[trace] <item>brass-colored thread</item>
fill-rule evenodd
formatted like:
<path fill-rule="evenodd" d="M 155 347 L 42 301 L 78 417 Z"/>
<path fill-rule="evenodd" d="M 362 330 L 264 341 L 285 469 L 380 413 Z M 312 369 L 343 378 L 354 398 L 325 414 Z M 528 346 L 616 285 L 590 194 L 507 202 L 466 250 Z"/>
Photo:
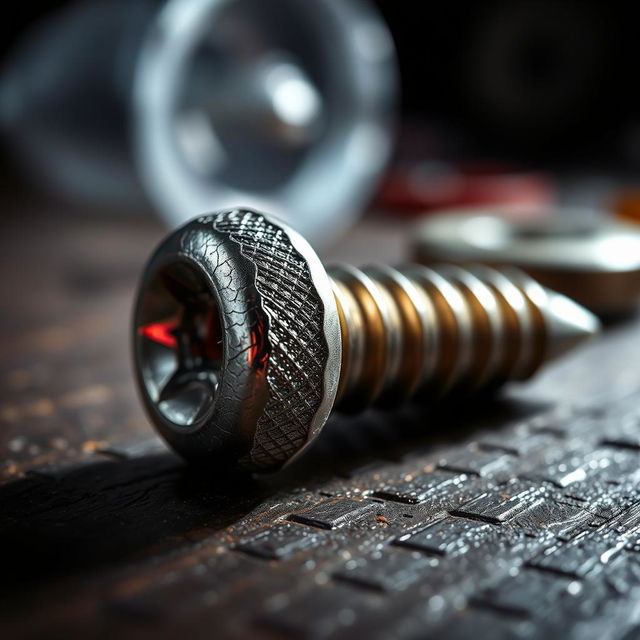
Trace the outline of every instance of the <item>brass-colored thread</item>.
<path fill-rule="evenodd" d="M 488 285 L 498 300 L 499 307 L 502 312 L 505 325 L 503 335 L 504 359 L 495 384 L 501 384 L 510 379 L 519 379 L 523 361 L 526 357 L 527 343 L 526 329 L 529 323 L 528 310 L 523 294 L 501 272 L 479 266 L 474 273 Z"/>
<path fill-rule="evenodd" d="M 384 385 L 384 376 L 386 364 L 389 357 L 389 332 L 393 330 L 384 320 L 385 301 L 376 283 L 358 269 L 348 266 L 334 268 L 331 273 L 335 286 L 345 294 L 337 303 L 341 307 L 347 321 L 346 341 L 343 335 L 343 351 L 346 355 L 347 369 L 344 373 L 346 379 L 343 392 L 350 398 L 347 408 L 357 411 L 373 403 L 378 397 Z M 353 339 L 362 340 L 364 350 L 356 349 L 350 344 Z M 358 373 L 349 370 L 349 366 L 353 367 Z"/>
<path fill-rule="evenodd" d="M 524 273 L 516 269 L 505 268 L 504 271 L 518 286 L 522 291 L 525 296 L 528 307 L 531 314 L 533 323 L 532 330 L 532 348 L 533 356 L 529 370 L 524 372 L 523 379 L 531 377 L 543 363 L 547 356 L 547 330 L 544 315 L 542 311 L 547 302 L 547 295 L 543 287 L 536 281 Z"/>
<path fill-rule="evenodd" d="M 424 289 L 433 302 L 436 312 L 436 320 L 440 328 L 440 344 L 436 369 L 426 389 L 429 393 L 439 396 L 451 390 L 464 373 L 465 364 L 463 336 L 463 328 L 469 324 L 468 309 L 462 295 L 453 285 L 434 270 L 426 267 L 414 268 L 408 274 L 418 286 Z"/>
<path fill-rule="evenodd" d="M 461 291 L 469 307 L 474 334 L 472 362 L 467 383 L 469 390 L 476 390 L 492 379 L 504 356 L 503 351 L 503 344 L 501 340 L 504 323 L 496 296 L 490 287 L 466 270 L 453 265 L 440 266 L 441 273 L 455 284 Z"/>
<path fill-rule="evenodd" d="M 400 333 L 402 337 L 399 354 L 401 364 L 395 381 L 388 386 L 385 396 L 379 400 L 379 404 L 391 406 L 402 403 L 414 394 L 422 381 L 425 364 L 425 353 L 428 347 L 429 335 L 423 324 L 432 317 L 436 311 L 427 308 L 430 302 L 422 290 L 414 285 L 412 281 L 395 269 L 385 266 L 365 268 L 366 273 L 385 287 L 397 308 L 401 325 Z"/>
<path fill-rule="evenodd" d="M 486 267 L 467 269 L 452 266 L 431 268 L 412 265 L 398 269 L 387 267 L 337 267 L 329 270 L 338 310 L 342 335 L 342 367 L 336 407 L 342 410 L 355 411 L 370 405 L 386 406 L 398 404 L 416 394 L 440 395 L 445 393 L 471 391 L 500 384 L 510 379 L 523 379 L 533 374 L 544 360 L 546 335 L 543 307 L 546 294 L 541 287 L 519 272 L 502 272 Z"/>

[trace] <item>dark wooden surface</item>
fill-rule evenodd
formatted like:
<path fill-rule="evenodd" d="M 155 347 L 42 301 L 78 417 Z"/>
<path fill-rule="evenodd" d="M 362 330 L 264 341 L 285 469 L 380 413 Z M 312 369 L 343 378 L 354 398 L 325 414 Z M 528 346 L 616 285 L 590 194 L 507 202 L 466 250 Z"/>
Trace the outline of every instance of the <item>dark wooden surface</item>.
<path fill-rule="evenodd" d="M 640 446 L 604 443 L 607 428 L 634 420 L 636 402 L 614 399 L 640 386 L 640 323 L 633 318 L 609 328 L 606 336 L 553 366 L 531 383 L 515 386 L 494 401 L 433 410 L 411 407 L 391 414 L 369 413 L 357 418 L 335 418 L 306 458 L 279 475 L 267 477 L 232 476 L 188 468 L 156 439 L 140 409 L 131 380 L 128 347 L 130 306 L 140 268 L 164 230 L 150 218 L 69 216 L 54 210 L 26 217 L 17 207 L 0 222 L 1 387 L 0 410 L 0 637 L 172 637 L 185 633 L 197 637 L 424 637 L 444 631 L 451 637 L 585 637 L 585 626 L 604 637 L 620 637 L 634 631 L 637 559 L 632 540 L 625 538 L 625 555 L 604 582 L 590 582 L 577 565 L 565 572 L 540 570 L 539 560 L 558 539 L 570 546 L 590 527 L 606 542 L 614 531 L 635 529 Z M 543 498 L 547 516 L 558 525 L 542 535 L 518 523 L 521 547 L 487 505 L 477 506 L 480 496 L 504 486 L 525 491 L 529 514 Z M 354 253 L 357 261 L 399 259 L 409 234 L 384 222 L 368 222 L 328 255 L 341 260 Z M 483 554 L 468 565 L 416 538 L 401 540 L 444 518 L 452 519 L 442 536 L 465 537 L 457 527 L 479 522 L 501 533 L 479 547 Z M 523 606 L 516 615 L 481 595 L 489 586 L 497 593 L 506 573 L 532 589 L 527 598 L 539 615 Z M 577 458 L 592 482 L 588 495 L 568 497 L 562 482 L 540 470 Z M 596 425 L 570 416 L 568 407 L 590 401 L 600 394 L 612 397 Z M 543 599 L 556 592 L 576 596 L 567 612 Z M 446 480 L 440 491 L 425 497 L 439 474 Z M 581 523 L 570 536 L 562 534 L 573 521 Z M 544 617 L 545 607 L 554 607 L 559 618 Z M 610 417 L 623 405 L 626 419 Z M 588 552 L 602 558 L 604 545 Z M 602 509 L 605 486 L 610 511 Z M 619 595 L 609 586 L 617 575 Z M 537 424 L 539 414 L 552 416 Z"/>

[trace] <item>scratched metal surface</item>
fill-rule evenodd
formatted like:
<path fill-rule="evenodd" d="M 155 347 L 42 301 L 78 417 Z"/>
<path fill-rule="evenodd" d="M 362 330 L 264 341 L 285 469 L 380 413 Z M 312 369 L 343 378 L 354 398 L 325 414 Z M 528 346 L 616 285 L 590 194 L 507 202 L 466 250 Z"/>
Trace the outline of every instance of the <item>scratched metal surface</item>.
<path fill-rule="evenodd" d="M 225 476 L 186 467 L 151 434 L 135 398 L 128 368 L 127 330 L 130 299 L 140 265 L 162 232 L 150 222 L 44 217 L 32 236 L 16 216 L 2 220 L 2 271 L 0 444 L 3 454 L 0 493 L 0 634 L 4 637 L 119 637 L 342 638 L 634 638 L 640 634 L 640 323 L 634 319 L 611 326 L 606 336 L 552 367 L 530 384 L 513 387 L 497 401 L 431 410 L 414 406 L 394 413 L 334 419 L 307 457 L 281 474 L 269 477 Z"/>

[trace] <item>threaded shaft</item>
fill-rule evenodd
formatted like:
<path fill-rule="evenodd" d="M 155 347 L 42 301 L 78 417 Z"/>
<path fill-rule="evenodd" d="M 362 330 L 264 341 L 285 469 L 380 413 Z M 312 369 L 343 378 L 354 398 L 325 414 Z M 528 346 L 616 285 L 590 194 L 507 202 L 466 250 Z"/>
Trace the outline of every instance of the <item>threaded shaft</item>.
<path fill-rule="evenodd" d="M 480 266 L 469 269 L 449 265 L 435 268 L 412 265 L 397 269 L 379 266 L 359 269 L 347 265 L 328 269 L 340 317 L 343 350 L 340 382 L 335 407 L 355 411 L 370 405 L 391 406 L 399 404 L 418 393 L 437 396 L 456 391 L 475 391 L 511 380 L 524 380 L 536 371 L 545 358 L 547 334 L 544 311 L 548 296 L 543 288 L 525 275 L 515 270 L 502 271 Z"/>

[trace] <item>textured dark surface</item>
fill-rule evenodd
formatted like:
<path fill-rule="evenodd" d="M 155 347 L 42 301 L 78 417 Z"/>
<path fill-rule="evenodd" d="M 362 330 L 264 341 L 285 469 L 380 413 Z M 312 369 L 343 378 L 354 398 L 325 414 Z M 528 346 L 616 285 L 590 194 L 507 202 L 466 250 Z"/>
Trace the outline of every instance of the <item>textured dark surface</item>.
<path fill-rule="evenodd" d="M 18 219 L 3 220 L 2 330 L 0 437 L 4 456 L 0 492 L 0 637 L 407 638 L 605 638 L 629 640 L 640 636 L 640 356 L 640 325 L 635 318 L 608 328 L 607 335 L 550 368 L 531 383 L 512 387 L 496 401 L 446 407 L 437 412 L 415 407 L 334 420 L 305 457 L 277 476 L 218 475 L 189 468 L 163 447 L 142 416 L 129 375 L 127 334 L 131 294 L 140 266 L 161 232 L 147 223 L 83 218 L 64 224 L 52 217 L 37 222 L 41 233 L 24 242 L 25 229 Z"/>

